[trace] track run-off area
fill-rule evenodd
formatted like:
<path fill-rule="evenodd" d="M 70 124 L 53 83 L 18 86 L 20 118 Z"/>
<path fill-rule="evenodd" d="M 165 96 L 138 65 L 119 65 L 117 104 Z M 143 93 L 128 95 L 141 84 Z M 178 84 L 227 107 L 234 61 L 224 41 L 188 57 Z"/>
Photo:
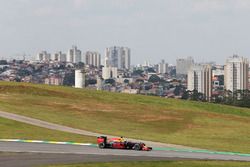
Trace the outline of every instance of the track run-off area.
<path fill-rule="evenodd" d="M 32 125 L 39 127 L 65 132 L 82 135 L 88 136 L 92 136 L 96 137 L 101 136 L 108 136 L 105 134 L 97 133 L 84 130 L 80 129 L 73 128 L 57 124 L 44 121 L 37 119 L 24 116 L 16 114 L 5 112 L 0 110 L 0 117 L 1 117 L 16 121 Z M 164 143 L 156 142 L 141 140 L 126 138 L 128 140 L 138 142 L 142 142 L 153 147 L 165 147 L 183 149 L 190 149 L 191 147 L 182 146 L 180 145 L 168 144 Z M 107 135 L 112 138 L 118 136 Z"/>
<path fill-rule="evenodd" d="M 127 161 L 138 161 L 171 160 L 212 160 L 235 161 L 250 161 L 250 154 L 246 154 L 230 152 L 224 152 L 212 151 L 188 147 L 176 145 L 139 140 L 147 145 L 154 147 L 152 151 L 117 150 L 115 149 L 99 149 L 96 144 L 55 141 L 32 140 L 12 139 L 0 139 L 0 166 L 10 166 L 25 167 L 21 165 L 30 166 L 36 164 L 44 164 L 67 163 L 90 162 Z M 49 129 L 91 136 L 99 136 L 104 134 L 100 134 L 78 129 L 68 127 L 43 121 L 36 119 L 0 111 L 0 117 L 9 119 L 29 124 Z M 127 139 L 133 141 L 139 141 L 134 139 Z M 17 162 L 22 162 L 26 162 L 25 164 Z M 6 154 L 11 154 L 7 156 Z"/>

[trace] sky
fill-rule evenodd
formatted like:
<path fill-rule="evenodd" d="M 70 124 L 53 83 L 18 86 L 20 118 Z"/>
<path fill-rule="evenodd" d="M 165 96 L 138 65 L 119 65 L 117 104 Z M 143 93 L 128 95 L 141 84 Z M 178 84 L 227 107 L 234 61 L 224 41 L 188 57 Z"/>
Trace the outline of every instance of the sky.
<path fill-rule="evenodd" d="M 104 57 L 104 51 L 106 47 L 117 46 L 125 46 L 131 48 L 132 64 L 142 64 L 146 59 L 152 63 L 158 63 L 163 59 L 171 64 L 175 64 L 177 58 L 193 57 L 196 62 L 207 62 L 214 61 L 220 64 L 224 64 L 227 57 L 237 54 L 250 59 L 250 0 L 0 0 L 0 58 L 18 58 L 24 53 L 34 57 L 39 51 L 46 50 L 51 53 L 58 51 L 66 52 L 73 45 L 77 45 L 83 52 L 90 51 L 99 51 Z"/>

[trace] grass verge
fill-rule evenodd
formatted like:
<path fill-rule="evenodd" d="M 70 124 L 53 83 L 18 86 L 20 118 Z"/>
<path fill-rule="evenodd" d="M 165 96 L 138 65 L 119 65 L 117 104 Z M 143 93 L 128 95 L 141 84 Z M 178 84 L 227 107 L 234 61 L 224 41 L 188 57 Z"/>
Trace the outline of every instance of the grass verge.
<path fill-rule="evenodd" d="M 136 95 L 131 95 L 88 90 L 84 89 L 77 89 L 62 87 L 16 83 L 0 82 L 0 109 L 5 111 L 23 115 L 35 118 L 76 128 L 114 135 L 142 139 L 189 146 L 220 151 L 231 151 L 236 152 L 249 153 L 250 147 L 250 109 L 213 104 L 162 98 Z"/>
<path fill-rule="evenodd" d="M 58 141 L 66 141 L 85 142 L 95 142 L 96 138 L 95 137 L 91 137 L 79 135 L 68 133 L 52 130 L 47 129 L 34 126 L 14 121 L 3 118 L 0 117 L 0 139 L 22 139 L 39 140 Z"/>

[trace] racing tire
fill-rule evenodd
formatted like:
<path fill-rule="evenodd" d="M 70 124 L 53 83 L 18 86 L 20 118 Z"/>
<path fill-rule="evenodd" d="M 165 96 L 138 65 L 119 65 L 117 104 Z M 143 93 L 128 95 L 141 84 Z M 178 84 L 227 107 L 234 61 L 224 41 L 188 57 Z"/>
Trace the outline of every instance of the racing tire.
<path fill-rule="evenodd" d="M 105 147 L 105 143 L 99 143 L 99 145 L 98 145 L 100 149 L 104 149 Z"/>
<path fill-rule="evenodd" d="M 141 148 L 140 144 L 135 144 L 133 148 L 133 149 L 137 151 L 141 150 Z"/>

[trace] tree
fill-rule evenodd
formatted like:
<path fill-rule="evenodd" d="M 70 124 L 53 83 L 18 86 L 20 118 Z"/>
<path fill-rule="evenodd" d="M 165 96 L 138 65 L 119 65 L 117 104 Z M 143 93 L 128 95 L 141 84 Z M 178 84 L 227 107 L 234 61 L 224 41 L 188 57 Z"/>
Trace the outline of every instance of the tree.
<path fill-rule="evenodd" d="M 154 75 L 151 76 L 148 81 L 154 83 L 162 81 L 161 80 L 159 76 L 158 78 L 158 76 L 154 74 Z"/>
<path fill-rule="evenodd" d="M 142 76 L 142 75 L 144 71 L 142 70 L 134 70 L 132 74 L 133 75 L 137 75 Z"/>
<path fill-rule="evenodd" d="M 192 92 L 191 96 L 191 100 L 198 101 L 205 101 L 205 97 L 203 93 L 198 92 L 198 90 L 194 89 Z"/>
<path fill-rule="evenodd" d="M 178 87 L 177 85 L 174 91 L 174 93 L 177 97 L 181 92 L 181 86 L 179 85 Z"/>
<path fill-rule="evenodd" d="M 21 79 L 18 77 L 16 77 L 15 80 L 17 82 L 21 82 Z"/>
<path fill-rule="evenodd" d="M 106 79 L 105 82 L 105 84 L 109 84 L 114 85 L 115 84 L 115 80 L 113 79 Z"/>
<path fill-rule="evenodd" d="M 130 81 L 127 79 L 125 79 L 124 82 L 125 84 L 129 84 Z"/>
<path fill-rule="evenodd" d="M 75 84 L 75 73 L 73 72 L 69 73 L 68 72 L 65 76 L 63 81 L 63 85 L 70 86 L 74 86 Z"/>
<path fill-rule="evenodd" d="M 76 68 L 81 69 L 85 68 L 84 67 L 84 63 L 82 62 L 80 62 L 76 64 Z"/>
<path fill-rule="evenodd" d="M 88 79 L 87 81 L 87 85 L 93 85 L 97 83 L 97 80 L 95 79 Z"/>
<path fill-rule="evenodd" d="M 199 95 L 198 96 L 198 92 L 195 88 L 192 92 L 191 97 L 190 96 L 191 100 L 198 101 Z"/>
<path fill-rule="evenodd" d="M 233 101 L 233 105 L 243 107 L 250 107 L 250 91 L 248 90 L 237 90 L 233 93 L 235 96 L 235 97 Z"/>
<path fill-rule="evenodd" d="M 233 99 L 233 92 L 229 90 L 224 90 L 223 97 L 223 103 L 225 104 L 232 105 L 234 100 Z"/>
<path fill-rule="evenodd" d="M 7 65 L 8 64 L 6 60 L 0 60 L 0 65 Z"/>
<path fill-rule="evenodd" d="M 188 90 L 184 91 L 184 92 L 181 99 L 188 100 L 190 97 L 190 92 L 191 91 Z"/>
<path fill-rule="evenodd" d="M 156 73 L 156 71 L 152 68 L 148 68 L 147 71 L 149 73 Z"/>
<path fill-rule="evenodd" d="M 22 69 L 18 70 L 17 74 L 22 77 L 27 76 L 33 74 L 31 72 L 25 69 Z"/>
<path fill-rule="evenodd" d="M 214 95 L 211 97 L 211 101 L 213 101 L 215 103 L 223 103 L 223 96 L 218 95 Z"/>

